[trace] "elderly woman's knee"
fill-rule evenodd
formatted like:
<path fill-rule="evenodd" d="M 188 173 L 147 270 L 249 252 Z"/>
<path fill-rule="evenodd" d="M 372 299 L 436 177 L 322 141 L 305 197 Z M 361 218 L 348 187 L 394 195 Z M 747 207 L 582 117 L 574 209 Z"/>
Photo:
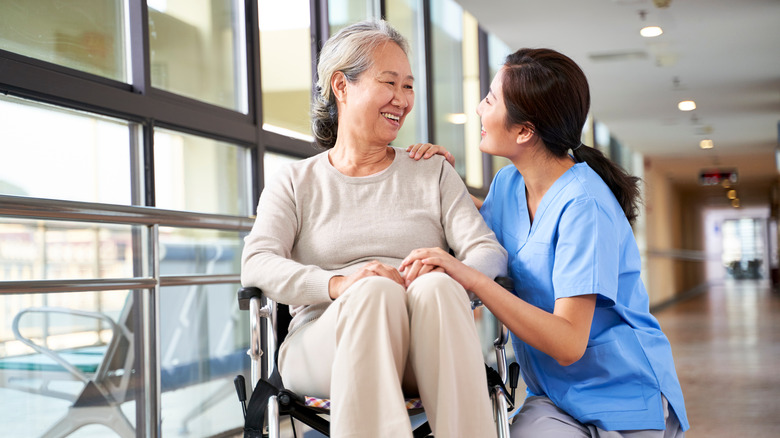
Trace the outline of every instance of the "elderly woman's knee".
<path fill-rule="evenodd" d="M 343 296 L 344 301 L 357 305 L 364 308 L 380 305 L 385 306 L 405 306 L 406 300 L 404 287 L 394 281 L 384 277 L 376 276 L 372 276 L 360 280 L 351 286 Z"/>
<path fill-rule="evenodd" d="M 417 303 L 436 302 L 446 301 L 462 304 L 468 304 L 469 300 L 466 292 L 460 284 L 445 273 L 436 272 L 432 272 L 421 276 L 413 281 L 406 292 L 409 294 L 409 299 Z"/>

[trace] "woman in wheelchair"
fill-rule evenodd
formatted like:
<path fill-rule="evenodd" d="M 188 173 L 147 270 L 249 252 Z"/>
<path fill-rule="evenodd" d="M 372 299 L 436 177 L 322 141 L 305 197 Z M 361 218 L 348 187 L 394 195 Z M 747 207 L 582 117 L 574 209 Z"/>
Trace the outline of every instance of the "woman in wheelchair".
<path fill-rule="evenodd" d="M 415 248 L 436 247 L 451 251 L 463 263 L 491 278 L 505 273 L 507 254 L 480 216 L 457 172 L 441 157 L 418 163 L 401 150 L 390 146 L 414 104 L 413 77 L 407 55 L 407 41 L 384 21 L 369 21 L 348 26 L 326 41 L 319 58 L 316 100 L 313 107 L 313 130 L 317 143 L 327 151 L 283 168 L 261 193 L 254 227 L 246 238 L 242 261 L 242 285 L 260 287 L 272 300 L 290 305 L 292 319 L 287 337 L 279 351 L 278 363 L 284 386 L 301 394 L 331 399 L 331 437 L 412 437 L 410 422 L 405 406 L 405 396 L 419 395 L 436 437 L 490 437 L 496 434 L 489 398 L 482 354 L 466 290 L 441 269 L 413 262 L 401 275 L 397 267 Z"/>
<path fill-rule="evenodd" d="M 581 69 L 568 57 L 549 49 L 522 49 L 509 56 L 477 109 L 483 126 L 480 151 L 508 158 L 513 163 L 497 172 L 480 212 L 510 255 L 509 265 L 515 288 L 514 294 L 437 248 L 414 250 L 401 267 L 422 264 L 443 269 L 466 288 L 476 294 L 490 311 L 509 328 L 528 395 L 511 428 L 511 436 L 590 437 L 681 437 L 688 426 L 682 391 L 675 370 L 670 343 L 648 310 L 648 296 L 640 275 L 641 259 L 630 223 L 637 215 L 638 179 L 625 173 L 597 150 L 581 144 L 581 132 L 588 115 L 590 100 L 587 80 Z M 426 144 L 408 148 L 415 158 L 446 153 L 437 146 Z"/>

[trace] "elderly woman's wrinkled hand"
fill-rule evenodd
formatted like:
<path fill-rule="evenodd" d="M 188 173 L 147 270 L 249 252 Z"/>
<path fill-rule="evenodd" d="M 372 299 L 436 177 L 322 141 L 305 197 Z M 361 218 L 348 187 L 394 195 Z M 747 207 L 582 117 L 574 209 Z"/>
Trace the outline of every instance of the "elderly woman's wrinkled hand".
<path fill-rule="evenodd" d="M 361 279 L 373 276 L 382 276 L 394 281 L 403 286 L 406 287 L 404 280 L 399 271 L 395 268 L 377 261 L 371 261 L 362 266 L 359 270 L 348 276 L 335 276 L 330 279 L 329 286 L 329 296 L 334 300 L 342 294 L 352 285 Z"/>
<path fill-rule="evenodd" d="M 429 143 L 418 143 L 408 147 L 405 152 L 409 152 L 411 158 L 418 160 L 422 158 L 427 159 L 431 158 L 433 155 L 438 154 L 444 156 L 447 161 L 454 167 L 455 165 L 455 159 L 453 155 L 442 146 Z"/>

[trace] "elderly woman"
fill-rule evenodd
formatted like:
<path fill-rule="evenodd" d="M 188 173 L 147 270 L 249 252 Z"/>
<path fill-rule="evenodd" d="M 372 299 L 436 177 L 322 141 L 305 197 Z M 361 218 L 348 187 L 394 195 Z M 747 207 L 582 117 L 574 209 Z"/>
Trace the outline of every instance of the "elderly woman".
<path fill-rule="evenodd" d="M 460 177 L 441 156 L 418 163 L 401 150 L 390 146 L 414 104 L 413 80 L 405 39 L 382 20 L 353 24 L 329 39 L 320 53 L 318 91 L 313 112 L 313 130 L 318 143 L 328 151 L 287 166 L 261 193 L 255 226 L 244 242 L 242 284 L 262 288 L 271 299 L 290 305 L 293 316 L 288 336 L 279 351 L 279 367 L 285 386 L 297 392 L 331 399 L 331 432 L 334 437 L 412 437 L 404 396 L 419 394 L 436 437 L 490 437 L 495 435 L 481 351 L 466 290 L 441 270 L 414 263 L 399 273 L 400 262 L 416 248 L 437 247 L 450 251 L 465 264 L 490 277 L 505 274 L 507 255 L 480 217 Z"/>

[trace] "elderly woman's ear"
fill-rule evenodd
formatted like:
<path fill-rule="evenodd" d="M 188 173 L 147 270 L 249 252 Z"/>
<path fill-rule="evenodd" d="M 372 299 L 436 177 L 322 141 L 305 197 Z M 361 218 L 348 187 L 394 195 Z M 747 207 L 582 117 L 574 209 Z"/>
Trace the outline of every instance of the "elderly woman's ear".
<path fill-rule="evenodd" d="M 335 97 L 337 101 L 341 102 L 345 102 L 346 96 L 347 81 L 346 77 L 342 71 L 336 71 L 333 75 L 331 79 L 331 87 Z"/>

